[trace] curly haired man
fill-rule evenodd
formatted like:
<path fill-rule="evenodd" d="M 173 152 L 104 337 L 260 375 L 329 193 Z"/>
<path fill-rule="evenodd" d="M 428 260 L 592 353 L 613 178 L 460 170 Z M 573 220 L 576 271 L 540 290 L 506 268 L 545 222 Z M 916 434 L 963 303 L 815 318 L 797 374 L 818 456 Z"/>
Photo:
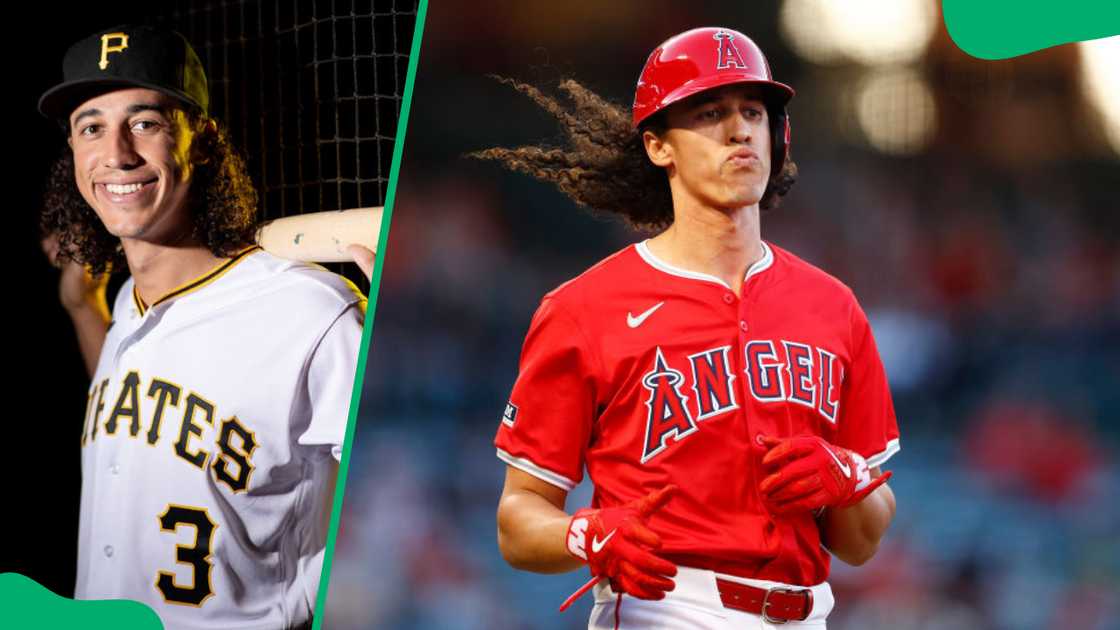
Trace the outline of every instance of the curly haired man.
<path fill-rule="evenodd" d="M 349 282 L 322 269 L 275 258 L 253 244 L 257 196 L 222 127 L 210 117 L 207 80 L 196 53 L 180 34 L 150 27 L 125 25 L 97 32 L 71 46 L 63 61 L 64 81 L 43 94 L 38 108 L 65 128 L 68 150 L 54 166 L 42 226 L 57 237 L 57 254 L 97 272 L 127 266 L 130 276 L 117 295 L 108 327 L 95 306 L 85 320 L 88 338 L 103 338 L 95 363 L 81 438 L 83 474 L 76 597 L 84 599 L 130 598 L 150 605 L 168 628 L 309 628 L 314 608 L 335 481 L 355 373 L 366 300 Z"/>
<path fill-rule="evenodd" d="M 475 154 L 555 184 L 579 204 L 619 216 L 657 235 L 615 253 L 544 297 L 526 335 L 518 376 L 495 438 L 498 457 L 508 465 L 497 517 L 499 546 L 508 562 L 519 569 L 553 573 L 589 566 L 596 599 L 589 627 L 603 628 L 823 628 L 834 601 L 827 581 L 831 554 L 855 566 L 870 559 L 894 516 L 896 501 L 879 466 L 898 450 L 898 429 L 886 379 L 867 319 L 850 290 L 836 279 L 761 237 L 760 209 L 774 207 L 798 176 L 789 155 L 790 127 L 786 106 L 794 90 L 773 80 L 762 52 L 747 36 L 727 28 L 703 28 L 680 33 L 652 51 L 641 74 L 631 112 L 615 107 L 572 80 L 561 84 L 572 106 L 522 84 L 512 83 L 559 120 L 570 142 L 564 147 L 494 148 Z M 568 514 L 564 502 L 587 470 L 594 487 L 592 506 Z"/>

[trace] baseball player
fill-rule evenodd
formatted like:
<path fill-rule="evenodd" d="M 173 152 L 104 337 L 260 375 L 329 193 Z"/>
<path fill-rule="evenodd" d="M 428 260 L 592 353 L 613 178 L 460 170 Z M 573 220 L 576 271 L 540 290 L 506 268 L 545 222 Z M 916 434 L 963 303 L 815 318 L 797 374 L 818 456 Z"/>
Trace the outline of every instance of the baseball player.
<path fill-rule="evenodd" d="M 63 124 L 70 150 L 57 167 L 42 222 L 58 239 L 61 256 L 81 262 L 96 274 L 112 263 L 126 265 L 131 275 L 118 294 L 91 385 L 81 438 L 83 474 L 76 597 L 82 599 L 129 598 L 151 605 L 167 628 L 309 628 L 317 591 L 333 489 L 355 373 L 365 301 L 349 282 L 319 268 L 277 259 L 253 245 L 256 198 L 241 161 L 231 149 L 227 135 L 208 114 L 208 86 L 199 58 L 179 34 L 141 26 L 121 26 L 96 33 L 74 44 L 64 57 L 64 81 L 42 95 L 39 111 Z"/>
<path fill-rule="evenodd" d="M 774 206 L 795 181 L 786 105 L 794 90 L 773 80 L 763 52 L 744 34 L 725 28 L 700 28 L 674 36 L 653 51 L 640 74 L 632 111 L 624 113 L 571 80 L 561 85 L 574 102 L 573 110 L 527 85 L 516 86 L 559 117 L 572 143 L 568 149 L 491 149 L 477 154 L 554 183 L 581 204 L 612 212 L 659 234 L 615 253 L 544 297 L 525 339 L 518 376 L 496 436 L 497 456 L 508 465 L 497 517 L 499 545 L 505 558 L 516 568 L 551 573 L 589 566 L 595 588 L 590 628 L 771 628 L 823 628 L 834 601 L 828 583 L 831 554 L 855 566 L 871 558 L 895 513 L 894 497 L 879 469 L 899 448 L 899 435 L 888 386 L 867 318 L 846 285 L 761 237 L 759 210 Z M 592 505 L 568 515 L 564 509 L 567 493 L 580 482 L 585 466 L 595 487 Z"/>

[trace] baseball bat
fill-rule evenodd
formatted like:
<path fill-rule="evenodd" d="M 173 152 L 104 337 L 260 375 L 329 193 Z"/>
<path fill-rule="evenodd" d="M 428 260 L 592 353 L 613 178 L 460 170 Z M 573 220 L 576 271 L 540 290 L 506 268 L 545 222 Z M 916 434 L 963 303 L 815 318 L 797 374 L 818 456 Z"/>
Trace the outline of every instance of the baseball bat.
<path fill-rule="evenodd" d="M 306 262 L 327 263 L 353 261 L 346 251 L 347 245 L 358 244 L 375 252 L 379 236 L 383 207 L 369 207 L 336 211 L 326 211 L 282 217 L 268 222 L 259 228 L 256 239 L 263 249 L 279 257 Z"/>

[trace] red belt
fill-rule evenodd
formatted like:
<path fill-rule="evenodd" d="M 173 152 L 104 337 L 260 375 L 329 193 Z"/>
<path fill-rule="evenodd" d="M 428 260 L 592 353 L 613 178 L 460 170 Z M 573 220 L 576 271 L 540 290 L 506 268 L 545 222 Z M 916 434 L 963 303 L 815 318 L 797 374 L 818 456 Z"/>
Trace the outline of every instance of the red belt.
<path fill-rule="evenodd" d="M 765 589 L 717 578 L 716 582 L 722 603 L 725 607 L 759 615 L 766 621 L 773 624 L 783 624 L 789 621 L 802 621 L 808 618 L 813 608 L 813 598 L 811 589 L 770 588 Z"/>

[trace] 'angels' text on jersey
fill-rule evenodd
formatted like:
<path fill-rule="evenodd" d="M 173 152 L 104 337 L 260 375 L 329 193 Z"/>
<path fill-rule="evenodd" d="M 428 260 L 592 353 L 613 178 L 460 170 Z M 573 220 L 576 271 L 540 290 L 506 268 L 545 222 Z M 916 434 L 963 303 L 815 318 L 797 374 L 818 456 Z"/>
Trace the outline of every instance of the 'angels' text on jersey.
<path fill-rule="evenodd" d="M 659 345 L 650 370 L 643 375 L 642 384 L 649 393 L 646 403 L 648 415 L 641 463 L 645 463 L 665 450 L 670 438 L 681 440 L 697 430 L 697 423 L 738 408 L 733 382 L 736 377 L 727 356 L 732 346 L 724 345 L 687 356 L 688 365 L 679 367 L 669 364 Z M 835 423 L 839 406 L 837 393 L 843 381 L 843 368 L 833 352 L 807 344 L 784 340 L 752 340 L 744 346 L 744 372 L 752 398 L 761 403 L 793 402 L 814 409 L 829 422 Z M 686 389 L 684 368 L 691 372 L 691 388 Z"/>

